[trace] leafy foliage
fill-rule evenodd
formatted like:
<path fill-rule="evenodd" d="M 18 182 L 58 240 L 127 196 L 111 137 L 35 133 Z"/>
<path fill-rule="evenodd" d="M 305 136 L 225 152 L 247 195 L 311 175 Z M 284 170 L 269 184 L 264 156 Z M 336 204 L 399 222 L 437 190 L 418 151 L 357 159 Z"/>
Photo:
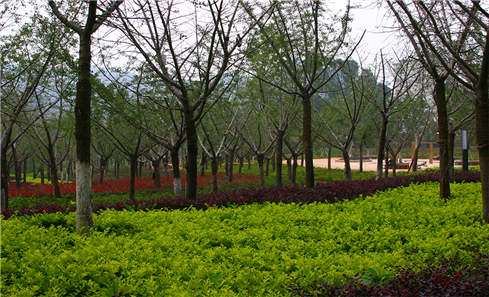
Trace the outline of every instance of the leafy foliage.
<path fill-rule="evenodd" d="M 300 287 L 319 279 L 341 286 L 346 279 L 360 274 L 364 280 L 370 272 L 373 280 L 393 280 L 398 268 L 430 260 L 439 265 L 443 258 L 454 259 L 457 255 L 462 263 L 472 263 L 476 254 L 465 245 L 477 247 L 485 255 L 489 250 L 489 230 L 480 217 L 480 184 L 453 184 L 453 198 L 445 201 L 438 198 L 437 187 L 433 182 L 385 191 L 368 198 L 332 204 L 320 203 L 304 204 L 255 204 L 237 207 L 213 208 L 203 211 L 192 208 L 186 210 L 137 212 L 105 210 L 94 217 L 94 228 L 88 236 L 81 236 L 75 232 L 75 213 L 38 214 L 31 216 L 15 217 L 2 221 L 2 272 L 1 276 L 2 296 L 115 296 L 119 295 L 144 296 L 291 296 L 285 287 L 289 280 L 301 276 Z M 457 264 L 453 269 L 461 271 L 463 267 Z"/>
<path fill-rule="evenodd" d="M 463 268 L 459 270 L 453 268 L 461 265 L 460 261 L 455 260 L 443 259 L 441 265 L 432 263 L 432 261 L 427 261 L 426 266 L 421 268 L 417 267 L 413 268 L 402 268 L 395 278 L 383 284 L 372 285 L 373 281 L 378 280 L 378 270 L 372 269 L 367 273 L 350 278 L 341 286 L 336 286 L 325 281 L 317 281 L 306 287 L 301 287 L 294 284 L 289 285 L 288 289 L 295 295 L 306 297 L 336 296 L 341 297 L 355 297 L 368 296 L 372 297 L 393 296 L 413 297 L 422 296 L 443 296 L 450 297 L 465 296 L 482 297 L 486 296 L 489 291 L 489 256 L 482 254 L 475 249 L 477 251 L 474 262 L 470 265 L 463 265 Z"/>

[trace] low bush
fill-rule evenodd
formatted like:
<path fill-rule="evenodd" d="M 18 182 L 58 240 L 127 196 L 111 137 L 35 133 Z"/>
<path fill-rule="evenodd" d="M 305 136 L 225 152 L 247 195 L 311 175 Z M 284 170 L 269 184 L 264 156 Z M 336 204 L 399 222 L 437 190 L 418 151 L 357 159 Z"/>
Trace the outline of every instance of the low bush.
<path fill-rule="evenodd" d="M 408 267 L 413 263 L 423 263 L 430 258 L 434 265 L 443 265 L 442 259 L 460 259 L 452 269 L 461 270 L 476 259 L 474 251 L 465 246 L 477 247 L 484 254 L 489 253 L 489 226 L 483 223 L 480 212 L 482 207 L 480 183 L 453 184 L 453 198 L 445 201 L 438 198 L 438 185 L 432 182 L 385 191 L 366 198 L 332 204 L 325 203 L 295 204 L 272 203 L 254 204 L 237 207 L 213 208 L 203 211 L 192 208 L 186 210 L 134 212 L 106 210 L 95 216 L 93 232 L 83 237 L 74 232 L 75 213 L 36 214 L 32 216 L 13 217 L 2 222 L 1 260 L 2 267 L 1 280 L 2 296 L 244 296 L 292 296 L 286 287 L 289 280 L 301 277 L 297 284 L 304 287 L 320 279 L 342 286 L 346 278 L 374 273 L 373 281 L 394 279 L 399 267 Z"/>
<path fill-rule="evenodd" d="M 347 279 L 346 283 L 340 286 L 324 281 L 316 281 L 308 286 L 302 287 L 295 284 L 297 280 L 288 285 L 288 289 L 294 296 L 309 297 L 361 297 L 365 296 L 374 297 L 394 296 L 405 297 L 432 296 L 458 297 L 462 296 L 479 297 L 487 297 L 489 293 L 489 256 L 481 254 L 476 248 L 475 259 L 470 265 L 468 265 L 455 259 L 443 259 L 441 264 L 435 264 L 430 261 L 421 267 L 407 268 L 400 268 L 399 272 L 393 279 L 381 284 L 374 284 L 380 281 L 377 270 L 372 269 L 366 273 Z M 462 264 L 463 268 L 458 271 L 455 267 L 461 266 Z"/>
<path fill-rule="evenodd" d="M 433 172 L 428 174 L 392 177 L 379 180 L 372 179 L 348 181 L 337 181 L 317 184 L 313 189 L 300 186 L 293 186 L 246 189 L 230 192 L 224 192 L 199 196 L 197 200 L 190 200 L 180 197 L 170 199 L 166 198 L 137 201 L 123 201 L 112 204 L 101 204 L 93 206 L 95 210 L 113 209 L 117 210 L 128 209 L 150 210 L 155 209 L 185 209 L 191 207 L 198 209 L 204 209 L 215 206 L 243 205 L 253 203 L 276 202 L 305 204 L 315 202 L 325 202 L 332 203 L 356 198 L 360 196 L 369 196 L 379 191 L 409 185 L 415 183 L 433 182 L 439 179 L 438 172 Z M 37 213 L 51 213 L 61 211 L 75 211 L 74 206 L 42 206 L 40 207 L 24 208 L 17 210 L 8 210 L 3 214 L 6 219 L 15 214 L 19 216 Z M 473 171 L 467 172 L 457 172 L 454 176 L 454 182 L 474 182 L 480 180 L 480 173 Z"/>

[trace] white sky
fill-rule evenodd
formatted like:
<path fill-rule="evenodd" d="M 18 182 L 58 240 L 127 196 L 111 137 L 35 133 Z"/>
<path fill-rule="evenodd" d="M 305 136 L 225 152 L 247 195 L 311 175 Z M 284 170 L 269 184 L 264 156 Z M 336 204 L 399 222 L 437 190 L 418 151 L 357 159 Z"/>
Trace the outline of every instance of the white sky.
<path fill-rule="evenodd" d="M 399 43 L 399 38 L 397 34 L 384 27 L 394 23 L 392 18 L 387 15 L 387 10 L 385 6 L 379 7 L 376 0 L 351 0 L 349 4 L 356 8 L 351 10 L 353 20 L 351 24 L 352 31 L 351 34 L 352 41 L 357 41 L 365 29 L 366 33 L 357 52 L 352 59 L 359 60 L 358 54 L 362 59 L 365 67 L 371 65 L 374 61 L 375 56 L 382 49 L 385 55 L 391 54 L 395 48 L 398 53 L 402 48 L 402 44 Z M 326 8 L 340 15 L 344 13 L 345 8 L 349 0 L 328 0 L 324 3 Z M 25 5 L 19 9 L 29 15 L 29 10 Z M 12 4 L 15 0 L 10 0 L 8 3 Z M 48 0 L 34 0 L 41 2 Z M 1 33 L 8 33 L 8 29 Z M 16 24 L 9 24 L 14 26 Z"/>
<path fill-rule="evenodd" d="M 353 20 L 351 24 L 351 39 L 358 40 L 361 36 L 364 30 L 366 30 L 365 35 L 359 47 L 358 52 L 363 60 L 366 67 L 373 62 L 376 54 L 379 54 L 381 49 L 385 55 L 390 55 L 395 51 L 400 53 L 405 45 L 399 43 L 399 36 L 396 31 L 389 29 L 395 24 L 395 20 L 388 15 L 388 11 L 384 5 L 380 6 L 373 0 L 351 0 L 349 4 L 356 8 L 350 10 Z M 348 2 L 347 0 L 334 0 L 327 2 L 331 9 L 335 11 L 344 12 L 346 6 Z M 354 54 L 353 58 L 358 61 L 358 56 Z"/>

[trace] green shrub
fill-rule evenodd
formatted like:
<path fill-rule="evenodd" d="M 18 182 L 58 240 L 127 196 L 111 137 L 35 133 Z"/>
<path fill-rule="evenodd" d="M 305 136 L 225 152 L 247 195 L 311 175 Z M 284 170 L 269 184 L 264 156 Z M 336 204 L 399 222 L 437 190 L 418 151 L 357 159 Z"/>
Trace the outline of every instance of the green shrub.
<path fill-rule="evenodd" d="M 127 211 L 105 211 L 94 217 L 95 227 L 92 233 L 84 237 L 73 232 L 76 214 L 49 214 L 10 218 L 2 221 L 2 296 L 112 296 L 122 294 L 129 296 L 289 296 L 284 287 L 290 279 L 300 276 L 305 283 L 319 279 L 340 282 L 343 274 L 348 276 L 375 271 L 374 281 L 392 279 L 398 266 L 421 263 L 428 259 L 452 258 L 456 255 L 470 262 L 473 253 L 464 246 L 478 246 L 482 252 L 489 252 L 489 226 L 482 223 L 480 183 L 452 185 L 453 198 L 446 201 L 438 199 L 438 185 L 434 182 L 387 191 L 368 198 L 334 204 L 255 204 L 232 208 L 219 208 L 205 210 L 131 212 Z"/>

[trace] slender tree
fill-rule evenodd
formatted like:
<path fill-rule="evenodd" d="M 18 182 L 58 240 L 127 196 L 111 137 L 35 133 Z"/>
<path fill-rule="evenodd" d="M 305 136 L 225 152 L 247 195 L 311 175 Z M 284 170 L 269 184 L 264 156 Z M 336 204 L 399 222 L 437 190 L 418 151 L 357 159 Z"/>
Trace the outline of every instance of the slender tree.
<path fill-rule="evenodd" d="M 270 1 L 270 6 L 274 8 L 270 11 L 271 19 L 271 24 L 267 25 L 257 19 L 251 6 L 247 6 L 247 12 L 253 20 L 257 20 L 262 38 L 274 53 L 284 72 L 289 76 L 293 89 L 282 88 L 272 81 L 266 82 L 277 87 L 288 93 L 297 95 L 302 100 L 302 127 L 303 147 L 306 164 L 306 187 L 314 187 L 313 151 L 312 134 L 312 108 L 311 99 L 345 64 L 334 64 L 335 60 L 345 45 L 345 40 L 348 29 L 350 7 L 348 3 L 344 17 L 332 20 L 342 24 L 340 28 L 329 27 L 325 30 L 321 21 L 325 16 L 321 1 L 313 0 L 309 1 L 288 1 L 280 2 Z M 358 42 L 350 52 L 346 54 L 345 63 L 349 58 L 358 44 Z M 254 7 L 260 7 L 259 2 L 254 2 Z M 329 71 L 330 75 L 324 75 Z"/>
<path fill-rule="evenodd" d="M 363 69 L 355 61 L 349 61 L 340 72 L 336 73 L 334 80 L 332 85 L 338 88 L 336 92 L 325 92 L 319 95 L 329 95 L 320 97 L 316 106 L 315 113 L 321 116 L 321 128 L 326 128 L 327 134 L 316 131 L 317 137 L 330 145 L 340 150 L 343 156 L 345 177 L 348 181 L 352 179 L 350 160 L 350 151 L 355 132 L 363 115 L 367 94 L 367 89 L 372 88 L 371 83 L 375 87 L 376 83 L 371 74 Z"/>
<path fill-rule="evenodd" d="M 88 11 L 84 27 L 76 21 L 71 21 L 59 11 L 58 7 L 54 1 L 51 0 L 48 2 L 54 14 L 65 26 L 78 34 L 79 38 L 79 49 L 78 72 L 77 88 L 75 104 L 75 135 L 77 156 L 76 163 L 76 203 L 77 215 L 76 228 L 81 233 L 87 233 L 93 225 L 92 211 L 91 192 L 90 159 L 91 137 L 91 89 L 90 74 L 92 34 L 97 30 L 123 1 L 121 0 L 115 1 L 105 8 L 100 15 L 97 15 L 97 0 L 92 0 L 88 2 Z"/>
<path fill-rule="evenodd" d="M 483 219 L 489 223 L 489 89 L 489 28 L 487 24 L 489 19 L 489 12 L 480 5 L 479 1 L 472 1 L 472 6 L 468 7 L 461 2 L 439 1 L 427 5 L 421 1 L 413 3 L 412 8 L 403 1 L 397 0 L 394 5 L 391 0 L 387 2 L 416 51 L 419 59 L 433 78 L 435 83 L 434 99 L 437 104 L 441 153 L 440 173 L 441 178 L 440 183 L 449 184 L 441 179 L 448 179 L 449 173 L 449 166 L 441 163 L 448 163 L 449 142 L 447 113 L 446 108 L 445 82 L 449 74 L 465 87 L 473 92 L 475 99 L 474 101 L 477 137 L 481 171 L 481 179 L 483 210 Z M 445 198 L 449 196 L 449 188 L 440 190 L 440 195 Z"/>
<path fill-rule="evenodd" d="M 240 4 L 236 1 L 207 1 L 202 3 L 193 1 L 173 2 L 150 1 L 142 2 L 137 1 L 133 6 L 127 6 L 119 11 L 121 23 L 119 28 L 141 55 L 150 68 L 165 85 L 179 103 L 179 110 L 183 113 L 187 150 L 186 154 L 187 158 L 186 167 L 187 174 L 186 195 L 187 199 L 196 199 L 197 189 L 197 162 L 198 148 L 197 127 L 206 112 L 213 104 L 210 99 L 224 75 L 236 61 L 238 51 L 244 38 L 252 28 L 253 24 L 242 24 L 238 30 L 238 23 L 240 19 Z M 179 24 L 192 25 L 195 30 L 183 32 Z M 184 6 L 190 7 L 193 12 L 189 14 L 187 9 L 178 10 Z M 205 24 L 201 21 L 206 18 L 211 21 Z M 135 14 L 144 16 L 140 18 L 132 18 Z M 217 99 L 221 96 L 212 96 Z"/>

